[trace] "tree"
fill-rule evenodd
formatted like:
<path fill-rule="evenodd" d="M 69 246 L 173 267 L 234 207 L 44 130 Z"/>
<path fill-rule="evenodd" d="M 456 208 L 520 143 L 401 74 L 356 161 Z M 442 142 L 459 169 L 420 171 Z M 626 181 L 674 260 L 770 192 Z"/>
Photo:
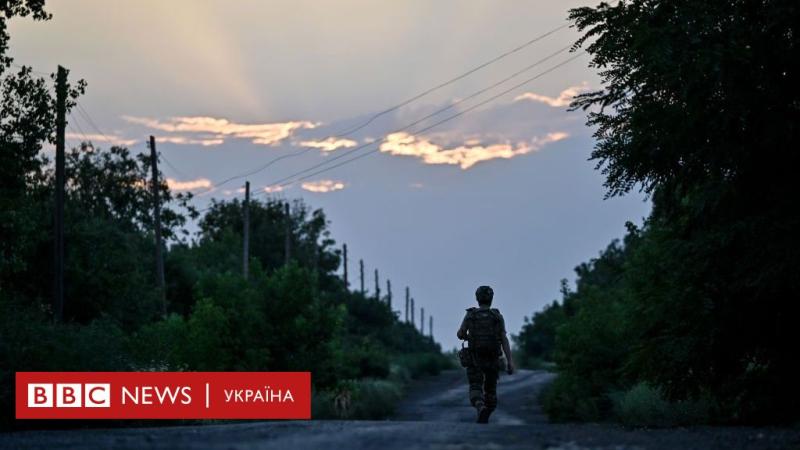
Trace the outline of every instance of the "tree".
<path fill-rule="evenodd" d="M 338 269 L 340 262 L 339 250 L 334 248 L 335 241 L 331 239 L 327 220 L 322 210 L 312 210 L 300 200 L 295 201 L 287 218 L 285 211 L 285 202 L 271 199 L 265 201 L 251 200 L 250 207 L 250 256 L 255 259 L 267 270 L 274 270 L 284 264 L 284 246 L 288 220 L 293 259 L 303 267 L 310 268 L 319 272 L 320 280 L 324 288 L 331 287 L 331 283 L 340 284 L 333 272 Z M 200 222 L 201 242 L 218 242 L 224 239 L 227 234 L 242 240 L 243 216 L 242 202 L 235 200 L 229 202 L 214 202 L 209 210 Z M 239 262 L 241 259 L 241 250 L 239 250 Z"/>
<path fill-rule="evenodd" d="M 673 400 L 711 394 L 728 420 L 763 421 L 797 418 L 800 370 L 794 343 L 800 341 L 800 329 L 793 325 L 800 312 L 796 297 L 800 242 L 796 233 L 800 220 L 793 179 L 798 160 L 798 127 L 800 112 L 795 65 L 800 51 L 796 25 L 800 20 L 800 6 L 789 0 L 754 2 L 728 0 L 656 2 L 648 0 L 632 0 L 571 10 L 570 17 L 584 34 L 575 46 L 585 46 L 603 80 L 604 88 L 579 96 L 572 107 L 588 110 L 588 125 L 595 127 L 597 142 L 592 157 L 607 176 L 608 195 L 623 195 L 638 186 L 651 196 L 654 208 L 631 248 L 626 241 L 620 281 L 595 293 L 592 302 L 578 303 L 578 313 L 558 334 L 555 351 L 573 374 L 590 373 L 592 368 L 613 369 L 594 387 L 607 389 L 637 380 L 652 383 Z M 622 357 L 592 362 L 583 337 L 593 329 L 598 340 L 621 351 Z M 617 339 L 602 324 L 584 314 L 589 304 L 602 305 L 596 312 L 624 318 L 625 339 Z"/>
<path fill-rule="evenodd" d="M 592 155 L 608 176 L 606 183 L 612 195 L 625 193 L 640 183 L 647 192 L 663 186 L 682 195 L 698 185 L 752 183 L 764 177 L 782 184 L 781 175 L 792 175 L 785 164 L 798 162 L 793 149 L 797 139 L 798 97 L 794 64 L 800 55 L 797 34 L 793 32 L 800 9 L 792 0 L 771 0 L 757 3 L 731 0 L 654 2 L 649 0 L 631 0 L 571 10 L 570 17 L 585 35 L 575 45 L 584 45 L 592 56 L 591 65 L 599 69 L 605 88 L 579 96 L 573 106 L 584 109 L 598 107 L 589 114 L 589 125 L 596 126 L 598 143 Z"/>
<path fill-rule="evenodd" d="M 16 73 L 10 70 L 13 58 L 7 54 L 9 38 L 7 30 L 7 21 L 15 17 L 31 17 L 35 20 L 47 20 L 50 16 L 44 10 L 44 1 L 28 0 L 12 0 L 0 3 L 0 107 L 0 234 L 3 238 L 0 242 L 0 289 L 10 298 L 38 298 L 37 286 L 24 274 L 41 268 L 31 266 L 31 261 L 38 261 L 37 250 L 47 238 L 46 228 L 50 226 L 49 210 L 44 207 L 50 199 L 49 175 L 46 169 L 47 159 L 40 153 L 44 145 L 54 141 L 55 99 L 45 78 L 36 78 L 29 67 L 21 67 Z M 68 89 L 67 110 L 74 106 L 75 99 L 84 92 L 85 83 L 80 81 Z"/>

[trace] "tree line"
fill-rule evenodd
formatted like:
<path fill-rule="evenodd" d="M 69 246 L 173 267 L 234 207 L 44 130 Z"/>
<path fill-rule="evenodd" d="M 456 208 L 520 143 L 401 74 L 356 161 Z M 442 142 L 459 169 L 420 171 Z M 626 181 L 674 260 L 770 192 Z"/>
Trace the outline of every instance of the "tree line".
<path fill-rule="evenodd" d="M 530 359 L 555 361 L 559 375 L 543 401 L 552 418 L 594 420 L 615 415 L 635 422 L 650 414 L 655 423 L 716 422 L 783 422 L 797 420 L 800 403 L 800 363 L 796 349 L 800 341 L 798 283 L 800 209 L 797 202 L 798 125 L 800 121 L 796 61 L 800 60 L 800 7 L 797 2 L 778 0 L 755 2 L 723 0 L 658 2 L 632 0 L 570 10 L 571 21 L 584 35 L 575 45 L 585 47 L 603 80 L 603 88 L 577 97 L 572 108 L 586 110 L 597 141 L 592 157 L 605 175 L 609 197 L 640 189 L 649 195 L 654 208 L 641 227 L 628 224 L 624 240 L 611 243 L 598 257 L 578 266 L 576 288 L 562 288 L 562 298 L 534 314 L 516 339 L 521 352 Z"/>
<path fill-rule="evenodd" d="M 17 0 L 0 4 L 0 235 L 0 425 L 13 426 L 13 379 L 15 371 L 222 370 L 278 371 L 312 371 L 316 417 L 382 417 L 389 413 L 405 381 L 424 373 L 434 373 L 450 364 L 431 337 L 421 334 L 414 325 L 400 320 L 384 299 L 349 290 L 337 273 L 342 261 L 324 212 L 295 199 L 291 204 L 275 199 L 250 201 L 250 266 L 247 278 L 242 274 L 243 202 L 215 200 L 202 215 L 191 206 L 191 194 L 173 193 L 163 181 L 157 186 L 161 200 L 161 232 L 170 245 L 164 249 L 167 311 L 164 315 L 153 260 L 153 191 L 150 187 L 150 156 L 119 146 L 100 148 L 86 142 L 66 154 L 65 245 L 65 299 L 63 321 L 53 320 L 53 170 L 44 148 L 55 139 L 54 99 L 51 82 L 26 67 L 16 66 L 8 53 L 7 21 L 14 16 L 48 20 L 43 1 Z M 87 86 L 81 81 L 69 87 L 67 107 L 71 109 Z M 198 220 L 199 232 L 192 236 L 185 229 L 190 220 Z M 284 251 L 288 240 L 292 250 L 288 262 Z"/>

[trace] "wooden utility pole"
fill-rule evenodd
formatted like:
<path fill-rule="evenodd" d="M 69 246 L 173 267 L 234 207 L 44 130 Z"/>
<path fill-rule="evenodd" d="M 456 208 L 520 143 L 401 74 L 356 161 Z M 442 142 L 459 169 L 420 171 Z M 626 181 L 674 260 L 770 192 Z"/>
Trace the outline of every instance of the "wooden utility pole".
<path fill-rule="evenodd" d="M 245 186 L 245 197 L 243 205 L 243 211 L 244 215 L 243 220 L 243 275 L 246 280 L 249 276 L 249 252 L 250 230 L 250 212 L 249 208 L 250 204 L 250 185 L 249 181 L 246 181 Z"/>
<path fill-rule="evenodd" d="M 391 282 L 388 278 L 387 281 L 387 304 L 389 308 L 390 311 L 392 311 L 392 295 Z"/>
<path fill-rule="evenodd" d="M 424 307 L 421 307 L 420 318 L 421 319 L 420 326 L 420 334 L 424 336 L 424 328 L 425 322 L 424 311 Z"/>
<path fill-rule="evenodd" d="M 415 318 L 415 311 L 414 300 L 413 296 L 410 300 L 410 308 L 411 318 L 410 322 L 414 327 L 415 325 L 415 321 L 414 316 Z"/>
<path fill-rule="evenodd" d="M 345 288 L 349 290 L 348 269 L 348 255 L 347 246 L 345 243 L 343 246 L 343 260 L 344 280 Z"/>
<path fill-rule="evenodd" d="M 156 279 L 161 299 L 161 311 L 163 316 L 166 316 L 166 301 L 165 282 L 164 265 L 162 251 L 163 244 L 162 241 L 161 222 L 160 185 L 158 177 L 158 166 L 157 168 L 158 159 L 156 147 L 155 137 L 151 135 L 149 139 L 150 145 L 152 180 L 153 211 L 154 219 L 155 249 L 156 271 Z"/>
<path fill-rule="evenodd" d="M 375 297 L 378 302 L 381 299 L 380 294 L 379 273 L 379 272 L 377 268 L 374 271 L 375 291 Z"/>
<path fill-rule="evenodd" d="M 67 84 L 67 70 L 59 65 L 56 80 L 56 133 L 55 188 L 54 234 L 54 303 L 53 307 L 55 320 L 59 322 L 63 321 L 64 301 L 64 215 L 65 187 L 65 140 Z"/>
<path fill-rule="evenodd" d="M 431 315 L 429 318 L 429 335 L 431 338 L 432 341 L 433 339 L 433 318 Z"/>
<path fill-rule="evenodd" d="M 365 294 L 364 271 L 364 266 L 363 259 L 359 259 L 360 275 L 360 291 L 363 297 Z"/>
<path fill-rule="evenodd" d="M 290 206 L 287 201 L 284 205 L 284 210 L 285 218 L 284 216 L 285 226 L 285 243 L 284 241 L 285 258 L 284 262 L 286 266 L 289 264 L 291 257 L 291 227 Z"/>
<path fill-rule="evenodd" d="M 409 319 L 410 294 L 410 290 L 408 286 L 405 289 L 405 322 L 408 323 Z"/>

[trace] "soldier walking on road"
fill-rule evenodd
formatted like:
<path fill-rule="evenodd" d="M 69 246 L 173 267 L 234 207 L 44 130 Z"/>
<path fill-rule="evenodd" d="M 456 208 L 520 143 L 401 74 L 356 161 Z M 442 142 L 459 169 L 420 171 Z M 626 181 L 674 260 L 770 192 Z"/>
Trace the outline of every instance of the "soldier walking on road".
<path fill-rule="evenodd" d="M 466 369 L 469 385 L 469 396 L 471 404 L 477 409 L 478 414 L 477 423 L 488 423 L 489 417 L 497 405 L 497 383 L 500 367 L 501 347 L 507 361 L 507 374 L 513 374 L 514 367 L 508 339 L 506 335 L 504 320 L 499 310 L 491 307 L 493 296 L 493 289 L 488 286 L 480 286 L 475 293 L 479 307 L 468 308 L 467 312 L 457 333 L 457 337 L 468 342 L 468 348 L 463 348 L 459 353 L 461 363 Z"/>

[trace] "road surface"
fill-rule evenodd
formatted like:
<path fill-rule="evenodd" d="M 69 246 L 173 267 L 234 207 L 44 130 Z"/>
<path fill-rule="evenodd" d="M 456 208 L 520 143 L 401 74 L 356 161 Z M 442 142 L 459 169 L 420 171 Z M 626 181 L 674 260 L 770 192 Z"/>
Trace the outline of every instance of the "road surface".
<path fill-rule="evenodd" d="M 546 449 L 555 450 L 612 449 L 616 450 L 635 449 L 800 449 L 800 430 L 767 428 L 699 427 L 655 430 L 628 430 L 610 424 L 549 424 L 537 405 L 536 397 L 540 389 L 552 379 L 552 374 L 540 371 L 521 371 L 512 376 L 502 376 L 498 388 L 500 405 L 488 425 L 474 424 L 475 412 L 469 405 L 466 396 L 466 380 L 462 371 L 448 371 L 439 376 L 413 383 L 406 399 L 400 404 L 395 419 L 388 421 L 303 421 L 257 422 L 215 425 L 147 428 L 73 430 L 67 431 L 30 431 L 0 434 L 0 448 L 5 449 L 225 449 L 388 449 Z"/>

